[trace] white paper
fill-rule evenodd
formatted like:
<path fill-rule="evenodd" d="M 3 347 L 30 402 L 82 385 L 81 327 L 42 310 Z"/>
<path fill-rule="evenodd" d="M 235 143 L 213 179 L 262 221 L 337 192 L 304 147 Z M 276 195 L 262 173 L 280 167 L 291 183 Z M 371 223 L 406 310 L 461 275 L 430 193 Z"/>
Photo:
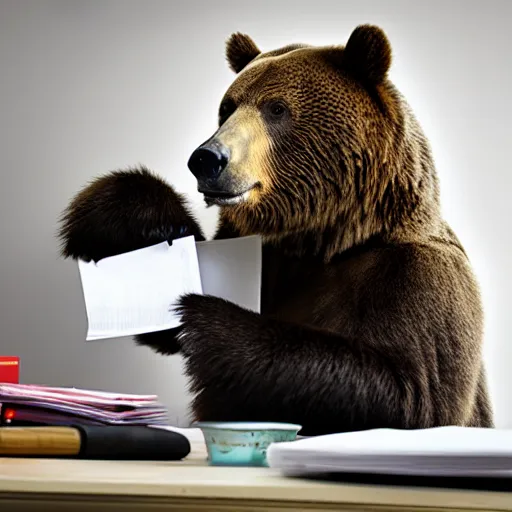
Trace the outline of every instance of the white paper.
<path fill-rule="evenodd" d="M 121 337 L 164 330 L 179 326 L 180 320 L 173 307 L 181 296 L 188 293 L 207 294 L 226 299 L 253 311 L 260 312 L 261 268 L 261 238 L 256 236 L 196 243 L 193 236 L 176 240 L 170 245 L 166 242 L 142 249 L 103 259 L 96 263 L 79 261 L 79 268 L 88 322 L 87 341 L 94 340 Z"/>
<path fill-rule="evenodd" d="M 187 293 L 195 293 L 202 294 L 202 289 L 195 241 L 193 237 L 187 237 L 174 241 L 171 246 L 166 242 L 142 249 L 103 259 L 96 263 L 79 261 L 79 267 L 87 313 L 88 325 L 87 340 L 91 340 L 126 336 L 168 329 L 179 326 L 180 321 L 173 308 L 178 298 Z"/>
<path fill-rule="evenodd" d="M 294 442 L 272 444 L 267 452 L 270 467 L 277 469 L 289 475 L 301 475 L 332 472 L 367 473 L 426 476 L 493 477 L 512 477 L 512 430 L 456 427 L 440 427 L 431 429 L 409 430 L 378 429 L 359 432 L 337 434 L 309 438 Z"/>
<path fill-rule="evenodd" d="M 242 307 L 260 313 L 262 250 L 262 245 L 260 236 L 249 236 L 239 238 L 201 242 L 196 243 L 203 291 L 205 295 L 210 295 L 228 300 Z"/>

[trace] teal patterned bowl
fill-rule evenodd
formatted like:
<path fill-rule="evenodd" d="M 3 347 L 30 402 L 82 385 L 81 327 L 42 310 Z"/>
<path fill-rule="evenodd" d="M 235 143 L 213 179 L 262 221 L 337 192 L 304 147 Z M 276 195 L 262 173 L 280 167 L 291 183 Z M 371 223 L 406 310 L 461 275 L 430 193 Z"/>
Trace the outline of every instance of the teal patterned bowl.
<path fill-rule="evenodd" d="M 268 446 L 272 443 L 294 441 L 302 427 L 299 425 L 283 423 L 270 423 L 262 422 L 258 423 L 242 422 L 197 422 L 193 426 L 201 429 L 205 439 L 209 464 L 217 466 L 268 466 L 266 455 Z"/>

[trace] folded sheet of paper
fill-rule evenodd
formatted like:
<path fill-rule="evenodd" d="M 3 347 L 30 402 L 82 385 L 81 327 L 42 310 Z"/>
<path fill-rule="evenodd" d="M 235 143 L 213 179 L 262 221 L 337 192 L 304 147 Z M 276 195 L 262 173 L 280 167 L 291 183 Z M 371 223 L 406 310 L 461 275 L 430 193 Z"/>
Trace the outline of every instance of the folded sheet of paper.
<path fill-rule="evenodd" d="M 359 432 L 326 435 L 292 442 L 274 444 L 269 447 L 267 454 L 270 467 L 281 470 L 285 474 L 292 476 L 325 473 L 363 473 L 414 476 L 498 477 L 512 477 L 512 430 L 456 427 L 450 426 L 418 430 L 377 429 Z"/>
<path fill-rule="evenodd" d="M 259 312 L 261 281 L 261 240 L 258 236 L 234 239 L 202 242 L 196 243 L 192 236 L 176 240 L 170 245 L 166 242 L 94 262 L 78 262 L 88 321 L 87 340 L 92 340 L 121 337 L 164 330 L 179 326 L 180 320 L 173 307 L 181 296 L 188 293 L 207 294 L 227 299 L 243 307 Z"/>

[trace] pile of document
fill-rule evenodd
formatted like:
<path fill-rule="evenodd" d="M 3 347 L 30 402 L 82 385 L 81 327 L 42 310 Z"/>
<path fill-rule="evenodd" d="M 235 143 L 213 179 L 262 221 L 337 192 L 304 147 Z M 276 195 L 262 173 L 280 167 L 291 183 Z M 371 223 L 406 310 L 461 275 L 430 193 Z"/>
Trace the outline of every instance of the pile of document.
<path fill-rule="evenodd" d="M 78 262 L 88 321 L 87 340 L 94 340 L 120 337 L 165 330 L 179 326 L 180 319 L 173 309 L 180 296 L 191 293 L 212 295 L 228 300 L 248 309 L 259 312 L 260 308 L 261 273 L 261 237 L 251 236 L 233 239 L 196 242 L 193 236 L 176 240 L 169 244 L 165 242 L 141 249 L 103 259 L 98 262 Z"/>
<path fill-rule="evenodd" d="M 120 394 L 71 388 L 50 387 L 20 384 L 0 384 L 0 415 L 3 424 L 23 424 L 28 423 L 55 424 L 68 424 L 72 423 L 91 424 L 140 425 L 168 425 L 167 409 L 159 403 L 157 395 L 147 395 Z"/>
<path fill-rule="evenodd" d="M 289 476 L 348 473 L 436 477 L 479 477 L 508 478 L 512 477 L 512 430 L 456 427 L 449 426 L 428 429 L 408 430 L 380 429 L 307 438 L 293 442 L 278 443 L 270 445 L 267 454 L 270 467 L 277 469 Z"/>

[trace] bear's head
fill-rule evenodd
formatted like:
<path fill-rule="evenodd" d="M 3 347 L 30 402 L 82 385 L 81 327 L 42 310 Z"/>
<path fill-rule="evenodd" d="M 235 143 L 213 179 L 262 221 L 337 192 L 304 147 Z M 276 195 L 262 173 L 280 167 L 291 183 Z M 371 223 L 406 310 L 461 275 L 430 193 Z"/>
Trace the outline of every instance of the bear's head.
<path fill-rule="evenodd" d="M 379 27 L 363 25 L 355 29 L 344 46 L 315 47 L 298 44 L 263 53 L 249 36 L 238 33 L 232 35 L 227 43 L 227 60 L 236 77 L 220 102 L 219 125 L 214 135 L 193 152 L 188 164 L 208 205 L 221 205 L 221 217 L 231 223 L 242 235 L 259 234 L 268 240 L 299 236 L 303 238 L 306 233 L 330 233 L 330 252 L 344 249 L 383 231 L 413 224 L 415 216 L 421 220 L 435 214 L 437 194 L 436 181 L 428 144 L 406 103 L 387 78 L 392 56 L 388 38 Z"/>

